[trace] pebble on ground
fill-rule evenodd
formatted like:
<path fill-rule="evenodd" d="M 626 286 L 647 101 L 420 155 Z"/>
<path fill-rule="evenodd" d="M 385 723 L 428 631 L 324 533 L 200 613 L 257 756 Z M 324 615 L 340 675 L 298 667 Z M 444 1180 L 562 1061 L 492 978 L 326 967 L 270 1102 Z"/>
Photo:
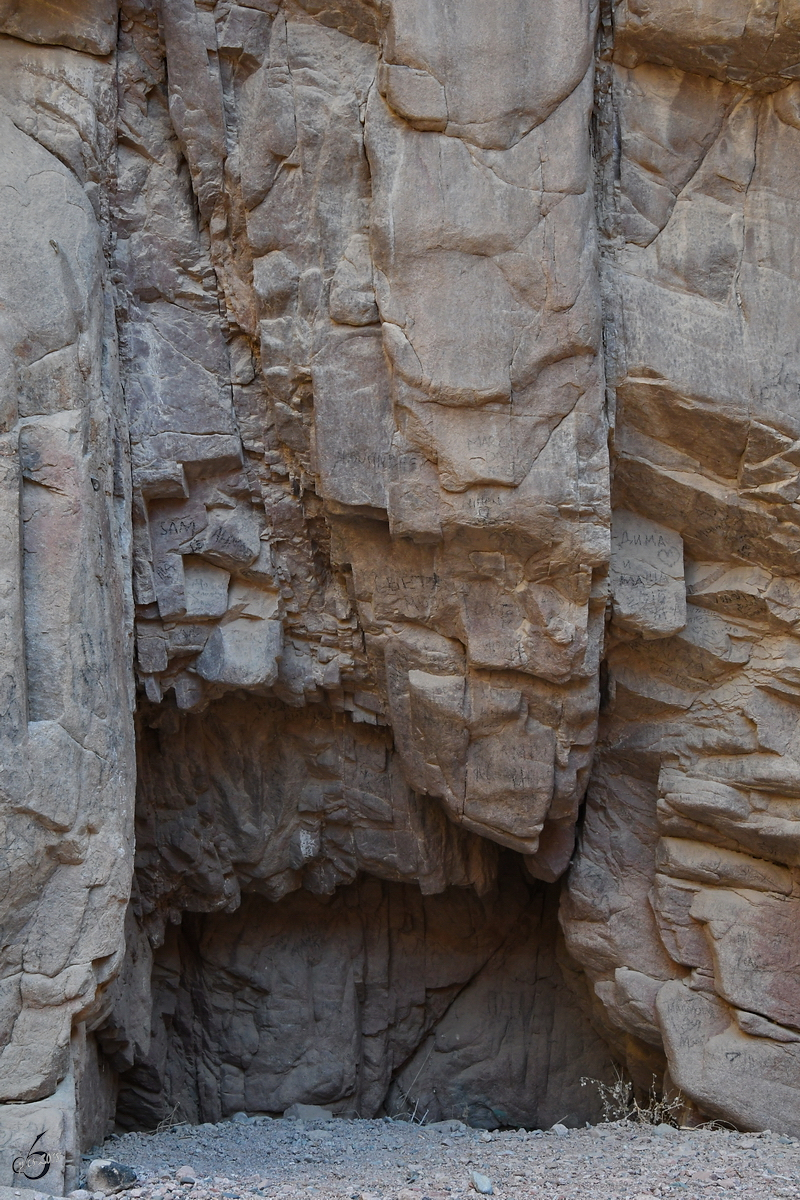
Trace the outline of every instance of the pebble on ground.
<path fill-rule="evenodd" d="M 163 1132 L 116 1135 L 84 1159 L 105 1157 L 134 1167 L 138 1184 L 122 1193 L 120 1200 L 315 1200 L 476 1200 L 481 1193 L 507 1200 L 651 1200 L 654 1196 L 696 1200 L 703 1198 L 743 1197 L 754 1200 L 800 1196 L 800 1141 L 768 1132 L 752 1135 L 717 1129 L 680 1130 L 618 1122 L 577 1130 L 487 1132 L 470 1128 L 455 1120 L 428 1126 L 388 1119 L 295 1120 L 240 1114 L 220 1124 L 179 1125 Z M 74 1199 L 90 1200 L 86 1190 Z"/>

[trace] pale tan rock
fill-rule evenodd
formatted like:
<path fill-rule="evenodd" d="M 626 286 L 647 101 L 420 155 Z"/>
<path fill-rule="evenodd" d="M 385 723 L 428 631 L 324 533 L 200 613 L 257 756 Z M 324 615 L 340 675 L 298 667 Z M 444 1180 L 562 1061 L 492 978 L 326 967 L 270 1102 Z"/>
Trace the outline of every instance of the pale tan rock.
<path fill-rule="evenodd" d="M 798 29 L 800 13 L 794 0 L 755 3 L 751 0 L 733 0 L 722 9 L 713 4 L 688 6 L 680 0 L 663 0 L 643 4 L 638 0 L 623 0 L 615 9 L 616 57 L 627 65 L 643 60 L 663 64 L 769 90 L 785 86 L 785 81 L 796 79 L 800 40 Z"/>
<path fill-rule="evenodd" d="M 617 620 L 606 649 L 607 698 L 584 832 L 561 909 L 567 944 L 586 971 L 635 1077 L 642 1067 L 639 1039 L 663 1049 L 670 1078 L 703 1110 L 748 1128 L 797 1129 L 795 1030 L 785 996 L 797 986 L 791 928 L 797 858 L 795 737 L 796 553 L 795 384 L 798 348 L 792 331 L 797 293 L 796 256 L 774 223 L 778 208 L 793 212 L 799 167 L 795 109 L 796 22 L 786 6 L 684 6 L 660 2 L 616 5 L 613 57 L 603 84 L 619 120 L 619 192 L 604 188 L 607 295 L 613 296 L 616 507 L 667 527 L 684 544 L 686 596 L 683 626 L 654 641 L 650 628 Z M 624 923 L 608 901 L 635 878 L 639 905 L 624 910 Z M 639 974 L 653 980 L 644 1008 L 620 982 Z"/>
<path fill-rule="evenodd" d="M 573 1005 L 580 1002 L 644 1092 L 655 1075 L 679 1085 L 696 1108 L 746 1126 L 797 1131 L 795 891 L 800 852 L 800 684 L 798 254 L 800 155 L 800 15 L 790 3 L 656 0 L 511 0 L 500 8 L 438 0 L 65 0 L 45 6 L 0 1 L 0 113 L 3 166 L 0 296 L 0 780 L 9 841 L 0 977 L 0 1122 L 29 1121 L 58 1094 L 68 1178 L 78 1145 L 101 1139 L 114 1102 L 111 1068 L 124 1074 L 129 1119 L 160 1120 L 166 1096 L 195 1115 L 309 1101 L 377 1109 L 417 1083 L 440 1117 L 462 1103 L 482 1123 L 588 1115 L 573 1074 L 606 1069 L 607 1057 Z M 138 875 L 132 884 L 131 577 L 139 705 Z M 569 868 L 560 907 L 568 955 L 535 904 Z"/>
<path fill-rule="evenodd" d="M 471 0 L 456 13 L 439 4 L 430 9 L 420 0 L 390 0 L 386 61 L 418 68 L 422 63 L 445 91 L 449 133 L 484 147 L 505 149 L 546 118 L 579 82 L 590 61 L 594 6 L 584 0 L 560 0 L 556 5 L 512 3 L 497 21 L 486 22 L 480 5 Z M 506 67 L 509 48 L 514 42 L 527 41 L 533 50 L 519 68 L 509 72 Z"/>
<path fill-rule="evenodd" d="M 613 619 L 620 629 L 639 634 L 646 638 L 663 637 L 676 633 L 686 625 L 686 591 L 683 574 L 683 546 L 680 538 L 667 528 L 624 511 L 617 511 L 613 517 L 610 579 Z"/>
<path fill-rule="evenodd" d="M 0 6 L 0 31 L 29 42 L 68 47 L 91 54 L 105 56 L 111 54 L 115 45 L 117 10 L 116 0 L 57 0 L 44 8 L 35 0 L 4 0 Z"/>
<path fill-rule="evenodd" d="M 706 992 L 692 991 L 678 980 L 665 984 L 659 994 L 658 1007 L 672 1074 L 676 1083 L 697 1100 L 707 1112 L 728 1115 L 744 1128 L 770 1128 L 774 1125 L 791 1133 L 796 1129 L 797 1050 L 795 1046 L 763 1036 L 748 1035 L 739 1029 L 728 1006 Z"/>
<path fill-rule="evenodd" d="M 76 1134 L 75 1081 L 71 1072 L 49 1098 L 32 1103 L 3 1105 L 3 1137 L 7 1148 L 0 1176 L 4 1193 L 11 1199 L 15 1192 L 44 1191 L 44 1184 L 56 1195 L 65 1195 L 76 1178 L 77 1166 L 75 1160 Z"/>
<path fill-rule="evenodd" d="M 721 884 L 731 887 L 743 887 L 790 896 L 793 889 L 792 873 L 781 866 L 708 844 L 673 838 L 661 838 L 657 849 L 656 864 L 662 871 L 674 877 L 697 881 L 702 883 Z"/>
<path fill-rule="evenodd" d="M 2 1054 L 0 1060 L 1 1125 L 4 1144 L 18 1143 L 23 1155 L 44 1125 L 54 1162 L 47 1178 L 60 1193 L 75 1179 L 77 1144 L 86 1136 L 97 1136 L 90 1105 L 81 1107 L 79 1094 L 94 1048 L 85 1031 L 103 1017 L 104 993 L 124 959 L 122 928 L 131 886 L 134 765 L 129 666 L 130 634 L 127 429 L 116 366 L 116 335 L 106 258 L 110 238 L 101 191 L 108 185 L 109 107 L 113 78 L 110 65 L 60 47 L 33 46 L 2 37 L 3 208 L 0 298 L 5 316 L 0 334 L 5 372 L 2 414 L 2 599 L 0 739 L 4 833 Z M 112 49 L 116 14 L 105 4 L 53 8 L 34 27 L 32 6 L 12 6 L 2 27 L 10 32 L 106 54 Z M 109 1111 L 99 1121 L 103 1135 Z"/>

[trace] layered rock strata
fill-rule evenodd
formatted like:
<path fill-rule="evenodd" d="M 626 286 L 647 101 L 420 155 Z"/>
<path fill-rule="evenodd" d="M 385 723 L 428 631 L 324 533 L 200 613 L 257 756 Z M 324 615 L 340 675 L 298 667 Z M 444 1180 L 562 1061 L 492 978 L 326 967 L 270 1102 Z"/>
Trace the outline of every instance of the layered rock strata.
<path fill-rule="evenodd" d="M 359 1113 L 426 1111 L 490 1126 L 596 1116 L 581 1075 L 605 1076 L 613 1054 L 641 1087 L 679 1088 L 695 1109 L 749 1127 L 800 1131 L 796 938 L 797 667 L 800 353 L 797 270 L 800 13 L 792 1 L 682 6 L 670 0 L 512 0 L 495 13 L 464 0 L 78 0 L 48 5 L 0 1 L 0 101 L 4 254 L 0 263 L 0 443 L 3 447 L 2 798 L 8 816 L 0 1128 L 10 1148 L 45 1117 L 64 1186 L 71 1182 L 76 1146 L 102 1133 L 120 1073 L 120 1121 L 154 1123 L 175 1110 L 194 1121 L 308 1100 Z"/>
<path fill-rule="evenodd" d="M 798 385 L 798 172 L 800 168 L 800 10 L 752 5 L 719 7 L 712 17 L 668 5 L 630 5 L 614 9 L 614 38 L 601 63 L 601 224 L 608 295 L 609 373 L 615 404 L 612 600 L 605 654 L 605 701 L 580 850 L 570 873 L 561 916 L 569 947 L 590 977 L 607 1034 L 641 1081 L 666 1067 L 671 1080 L 705 1112 L 748 1128 L 800 1129 L 796 940 L 798 901 L 798 638 Z"/>

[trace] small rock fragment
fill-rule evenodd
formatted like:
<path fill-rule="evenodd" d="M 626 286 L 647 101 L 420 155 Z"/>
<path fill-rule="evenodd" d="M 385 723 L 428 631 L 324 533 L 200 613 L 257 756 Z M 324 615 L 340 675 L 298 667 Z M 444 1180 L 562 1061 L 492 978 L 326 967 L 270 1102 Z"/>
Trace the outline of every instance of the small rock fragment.
<path fill-rule="evenodd" d="M 187 1166 L 183 1166 L 176 1171 L 176 1178 L 180 1184 L 194 1184 L 197 1180 L 197 1176 L 191 1167 Z"/>
<path fill-rule="evenodd" d="M 551 1128 L 551 1132 L 555 1132 L 557 1136 L 562 1137 L 569 1135 L 569 1129 L 561 1123 L 555 1123 Z"/>
<path fill-rule="evenodd" d="M 480 1172 L 472 1171 L 470 1177 L 472 1185 L 477 1192 L 482 1195 L 494 1195 L 492 1183 L 488 1176 Z"/>
<path fill-rule="evenodd" d="M 132 1186 L 137 1182 L 136 1172 L 130 1167 L 113 1160 L 95 1159 L 89 1165 L 87 1172 L 87 1188 L 91 1193 L 111 1194 Z"/>

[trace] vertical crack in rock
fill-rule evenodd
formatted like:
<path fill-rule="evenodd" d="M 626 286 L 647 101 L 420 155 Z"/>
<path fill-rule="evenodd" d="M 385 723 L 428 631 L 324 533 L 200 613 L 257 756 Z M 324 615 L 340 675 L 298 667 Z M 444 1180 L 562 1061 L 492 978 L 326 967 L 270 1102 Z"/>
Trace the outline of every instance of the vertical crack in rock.
<path fill-rule="evenodd" d="M 798 209 L 800 20 L 793 3 L 718 2 L 692 13 L 676 0 L 510 0 L 492 17 L 474 0 L 76 0 L 47 8 L 22 0 L 0 6 L 0 239 L 0 790 L 6 831 L 0 976 L 0 1134 L 15 1146 L 44 1121 L 65 1189 L 74 1183 L 79 1148 L 100 1140 L 109 1120 L 152 1126 L 173 1110 L 193 1121 L 307 1101 L 365 1115 L 423 1109 L 490 1128 L 597 1116 L 581 1080 L 623 1064 L 638 1088 L 681 1089 L 687 1109 L 749 1127 L 800 1132 L 796 936 L 800 401 Z"/>
<path fill-rule="evenodd" d="M 121 119 L 148 153 L 125 149 L 127 187 L 118 190 L 118 261 L 125 264 L 123 329 L 139 533 L 137 671 L 150 703 L 141 710 L 136 918 L 156 949 L 156 974 L 169 946 L 205 979 L 206 963 L 164 931 L 188 912 L 206 913 L 207 928 L 255 892 L 286 907 L 297 888 L 328 897 L 368 876 L 451 899 L 465 886 L 488 900 L 504 885 L 497 845 L 524 855 L 527 873 L 553 883 L 567 866 L 594 742 L 609 521 L 590 143 L 594 8 L 572 1 L 562 14 L 518 5 L 498 27 L 485 27 L 478 11 L 426 27 L 412 5 L 386 6 L 380 35 L 372 5 L 172 5 L 159 26 L 124 6 L 120 60 L 126 82 L 150 71 L 148 104 L 121 102 Z M 164 1033 L 127 1036 L 123 995 L 109 1028 L 109 1054 L 129 1072 L 127 1119 L 160 1119 L 165 1104 L 183 1103 L 191 1113 L 229 1112 L 232 1092 L 163 1073 Z M 432 1030 L 428 1020 L 399 1055 L 339 1048 L 357 1075 L 332 1087 L 286 1066 L 288 1094 L 376 1113 L 385 1102 L 393 1074 Z M 491 1118 L 491 1072 L 475 1105 L 491 1123 L 535 1119 L 548 1093 L 546 1053 L 534 1094 L 520 1082 L 504 1117 Z M 512 74 L 498 92 L 486 64 L 502 62 L 537 26 L 536 86 Z M 600 1044 L 576 1009 L 576 1039 L 602 1063 Z M 253 945 L 268 945 L 271 907 L 266 906 Z M 281 1090 L 258 1100 L 272 1110 L 290 1103 Z M 527 940 L 541 938 L 532 892 Z M 222 95 L 227 150 L 216 134 L 218 106 Z M 233 413 L 217 382 L 230 370 Z M 202 1054 L 223 1068 L 211 1033 Z M 359 997 L 355 1025 L 373 1020 Z M 264 1069 L 265 1044 L 252 1061 L 256 1075 Z M 477 977 L 467 990 L 484 1003 Z"/>

